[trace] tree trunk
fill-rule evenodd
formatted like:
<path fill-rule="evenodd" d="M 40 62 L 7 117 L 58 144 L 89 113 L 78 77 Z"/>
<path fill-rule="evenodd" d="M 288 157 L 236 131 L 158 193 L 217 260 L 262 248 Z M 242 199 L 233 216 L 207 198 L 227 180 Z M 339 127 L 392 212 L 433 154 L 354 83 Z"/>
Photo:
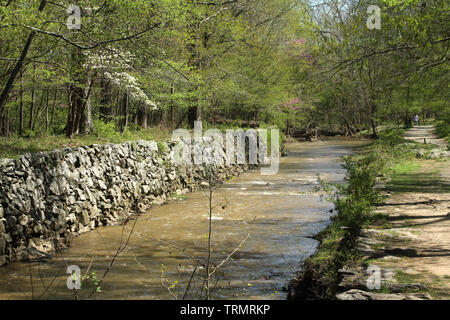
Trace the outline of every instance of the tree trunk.
<path fill-rule="evenodd" d="M 83 106 L 83 88 L 76 86 L 78 87 L 71 86 L 69 96 L 69 110 L 66 129 L 66 137 L 71 138 L 78 133 L 79 125 L 79 119 L 81 118 L 80 114 L 82 110 Z"/>
<path fill-rule="evenodd" d="M 371 102 L 370 117 L 370 121 L 372 129 L 373 134 L 372 135 L 373 138 L 378 138 L 378 133 L 377 126 L 375 121 L 375 117 L 377 109 L 377 107 L 372 96 L 371 98 L 370 96 Z"/>
<path fill-rule="evenodd" d="M 174 93 L 174 86 L 172 82 L 170 90 L 171 98 L 171 104 L 170 108 L 171 118 L 171 129 L 172 131 L 175 130 L 175 123 L 174 106 L 173 99 L 172 97 Z"/>
<path fill-rule="evenodd" d="M 89 78 L 89 82 L 87 87 L 88 88 L 84 90 L 83 105 L 81 112 L 81 117 L 83 121 L 82 126 L 83 130 L 83 134 L 89 134 L 91 131 L 93 127 L 92 110 L 91 98 L 92 94 L 92 88 L 94 83 L 94 79 L 93 76 Z M 80 126 L 80 124 L 77 125 Z"/>
<path fill-rule="evenodd" d="M 36 67 L 35 64 L 33 68 L 34 70 L 33 79 L 31 95 L 30 113 L 29 124 L 29 129 L 32 130 L 33 128 L 34 115 L 35 101 L 35 91 L 36 73 Z"/>
<path fill-rule="evenodd" d="M 91 95 L 89 94 L 86 99 L 85 104 L 85 108 L 83 126 L 83 134 L 85 134 L 86 135 L 91 133 L 93 127 L 92 110 Z"/>
<path fill-rule="evenodd" d="M 19 136 L 21 136 L 23 135 L 24 123 L 24 119 L 23 100 L 23 70 L 21 70 L 20 75 L 20 95 L 19 114 Z"/>
<path fill-rule="evenodd" d="M 0 117 L 3 113 L 3 110 L 15 80 L 18 74 L 22 68 L 24 61 L 27 55 L 32 42 L 35 36 L 36 32 L 32 31 L 29 35 L 25 44 L 23 48 L 20 56 L 14 68 L 11 73 L 9 78 L 1 95 L 0 96 Z M 42 12 L 47 3 L 47 0 L 41 0 L 39 5 L 38 12 Z"/>
<path fill-rule="evenodd" d="M 405 110 L 404 123 L 405 128 L 411 128 L 413 127 L 412 123 L 412 119 L 408 112 L 408 110 Z"/>
<path fill-rule="evenodd" d="M 100 115 L 101 119 L 105 122 L 107 122 L 111 121 L 112 110 L 111 103 L 112 99 L 111 98 L 111 86 L 110 81 L 103 77 L 100 81 Z"/>
<path fill-rule="evenodd" d="M 53 103 L 52 108 L 52 113 L 51 118 L 50 125 L 51 127 L 54 121 L 55 115 L 56 102 L 57 100 L 58 89 L 55 89 L 55 94 Z"/>
<path fill-rule="evenodd" d="M 124 92 L 124 93 L 121 104 L 121 113 L 120 111 L 121 119 L 120 124 L 121 132 L 125 132 L 124 131 L 128 125 L 128 107 L 129 101 L 128 92 Z"/>
<path fill-rule="evenodd" d="M 378 136 L 377 127 L 375 121 L 373 117 L 371 117 L 371 124 L 373 135 L 372 133 L 373 138 L 377 138 Z"/>
<path fill-rule="evenodd" d="M 406 106 L 404 122 L 405 128 L 411 128 L 413 127 L 412 123 L 412 119 L 409 114 L 408 111 L 409 104 L 410 98 L 410 88 L 408 85 L 407 91 L 406 102 Z"/>
<path fill-rule="evenodd" d="M 137 121 L 137 126 L 138 126 L 144 129 L 147 129 L 148 125 L 147 119 L 148 117 L 147 110 L 147 106 L 145 105 L 143 105 L 139 107 L 138 112 L 136 117 Z"/>
<path fill-rule="evenodd" d="M 49 89 L 47 89 L 46 92 L 46 132 L 48 132 L 49 126 Z"/>

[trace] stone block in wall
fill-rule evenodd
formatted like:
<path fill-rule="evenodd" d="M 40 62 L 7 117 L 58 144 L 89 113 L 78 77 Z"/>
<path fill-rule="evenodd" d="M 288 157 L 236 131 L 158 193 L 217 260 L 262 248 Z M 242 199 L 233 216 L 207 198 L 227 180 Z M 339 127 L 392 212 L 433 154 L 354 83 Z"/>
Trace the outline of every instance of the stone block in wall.
<path fill-rule="evenodd" d="M 6 265 L 7 263 L 7 259 L 6 255 L 2 255 L 1 257 L 0 255 L 0 266 Z"/>
<path fill-rule="evenodd" d="M 0 237 L 0 255 L 4 255 L 6 250 L 6 246 L 7 244 L 6 239 L 5 239 L 2 237 Z"/>

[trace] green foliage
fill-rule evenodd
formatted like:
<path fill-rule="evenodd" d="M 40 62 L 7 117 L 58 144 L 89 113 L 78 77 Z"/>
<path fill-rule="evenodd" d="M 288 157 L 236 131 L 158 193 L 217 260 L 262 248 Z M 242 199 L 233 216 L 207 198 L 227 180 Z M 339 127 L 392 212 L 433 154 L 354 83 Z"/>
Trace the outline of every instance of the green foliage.
<path fill-rule="evenodd" d="M 378 143 L 384 146 L 393 147 L 403 142 L 405 142 L 405 140 L 403 137 L 404 130 L 396 129 L 389 129 L 381 132 L 380 131 Z"/>
<path fill-rule="evenodd" d="M 116 128 L 115 123 L 112 122 L 106 123 L 100 120 L 95 120 L 94 123 L 94 135 L 100 138 L 119 138 L 120 136 Z"/>
<path fill-rule="evenodd" d="M 447 139 L 450 148 L 450 116 L 449 119 L 441 121 L 438 122 L 435 127 L 436 127 L 436 134 L 437 134 L 439 138 L 443 138 Z"/>
<path fill-rule="evenodd" d="M 186 199 L 186 196 L 182 194 L 174 193 L 173 192 L 172 197 L 173 199 L 178 200 L 182 200 Z"/>
<path fill-rule="evenodd" d="M 389 173 L 396 174 L 406 174 L 415 172 L 416 170 L 420 168 L 420 164 L 419 166 L 417 163 L 410 161 L 405 161 L 407 162 L 402 162 L 395 165 L 391 168 L 390 167 Z"/>
<path fill-rule="evenodd" d="M 61 135 L 68 131 L 70 88 L 80 88 L 86 92 L 92 83 L 90 117 L 86 107 L 82 118 L 94 119 L 93 133 L 99 140 L 122 141 L 126 139 L 147 138 L 146 127 L 168 130 L 171 126 L 173 109 L 174 124 L 183 127 L 191 127 L 193 107 L 211 127 L 253 127 L 276 126 L 287 136 L 298 132 L 315 133 L 317 128 L 354 136 L 375 132 L 378 126 L 388 123 L 408 127 L 413 114 L 427 115 L 448 123 L 448 62 L 447 55 L 448 37 L 446 28 L 448 1 L 420 2 L 416 0 L 402 1 L 393 0 L 326 2 L 319 6 L 306 1 L 288 0 L 263 0 L 235 1 L 215 4 L 176 0 L 146 1 L 77 1 L 82 10 L 82 32 L 64 29 L 68 17 L 64 8 L 73 3 L 67 0 L 59 2 L 57 8 L 49 2 L 41 13 L 37 9 L 38 1 L 19 0 L 0 3 L 0 44 L 0 84 L 3 89 L 33 26 L 37 30 L 20 74 L 15 81 L 0 122 L 0 132 L 5 133 L 4 123 L 8 123 L 8 134 L 20 132 L 30 138 L 48 135 Z M 382 16 L 382 29 L 370 31 L 366 26 L 368 5 L 380 5 Z M 23 108 L 23 130 L 19 130 L 18 111 Z M 439 124 L 439 135 L 448 136 L 448 128 Z M 94 17 L 88 14 L 90 8 L 99 8 Z M 76 132 L 82 134 L 85 128 L 83 123 Z M 155 139 L 160 138 L 156 129 L 153 133 Z M 143 96 L 135 97 L 137 89 Z"/>
<path fill-rule="evenodd" d="M 93 272 L 91 273 L 86 275 L 82 280 L 82 288 L 91 288 L 97 293 L 101 293 L 102 291 L 100 285 L 100 280 L 98 280 L 96 273 L 97 272 Z"/>
<path fill-rule="evenodd" d="M 346 183 L 328 184 L 322 181 L 322 184 L 331 195 L 337 210 L 336 222 L 342 227 L 349 228 L 353 233 L 361 227 L 361 226 L 370 221 L 370 216 L 373 207 L 380 199 L 379 191 L 374 188 L 377 181 L 387 170 L 393 166 L 402 159 L 413 156 L 405 151 L 405 147 L 399 146 L 404 140 L 402 136 L 403 130 L 387 130 L 382 133 L 377 141 L 367 148 L 364 154 L 345 157 L 343 166 L 347 171 L 347 179 Z"/>
<path fill-rule="evenodd" d="M 166 153 L 168 150 L 168 148 L 166 144 L 161 142 L 157 142 L 158 152 L 162 154 Z"/>
<path fill-rule="evenodd" d="M 150 128 L 146 130 L 132 130 L 131 128 L 122 133 L 112 131 L 113 125 L 106 125 L 101 122 L 99 126 L 100 132 L 94 130 L 95 134 L 89 135 L 82 135 L 76 136 L 70 139 L 63 135 L 38 134 L 36 131 L 30 131 L 29 137 L 22 137 L 15 135 L 8 137 L 0 137 L 0 158 L 15 158 L 24 153 L 30 153 L 41 151 L 50 151 L 56 149 L 61 149 L 95 144 L 118 143 L 123 143 L 128 141 L 145 140 L 152 140 L 165 141 L 170 138 L 170 133 L 159 128 Z"/>
<path fill-rule="evenodd" d="M 337 215 L 333 217 L 333 223 L 317 237 L 321 240 L 319 251 L 305 261 L 302 282 L 301 286 L 306 286 L 302 290 L 309 291 L 304 298 L 327 299 L 334 299 L 339 281 L 338 270 L 345 265 L 351 264 L 360 258 L 356 250 L 356 240 L 362 227 L 374 221 L 381 221 L 386 217 L 373 213 L 373 209 L 380 199 L 380 192 L 374 186 L 387 170 L 401 170 L 397 164 L 411 157 L 411 153 L 405 152 L 407 147 L 402 145 L 401 129 L 384 132 L 380 138 L 366 148 L 362 154 L 345 157 L 343 166 L 347 171 L 347 178 L 345 183 L 328 183 L 320 181 L 323 189 L 328 193 L 336 208 Z"/>

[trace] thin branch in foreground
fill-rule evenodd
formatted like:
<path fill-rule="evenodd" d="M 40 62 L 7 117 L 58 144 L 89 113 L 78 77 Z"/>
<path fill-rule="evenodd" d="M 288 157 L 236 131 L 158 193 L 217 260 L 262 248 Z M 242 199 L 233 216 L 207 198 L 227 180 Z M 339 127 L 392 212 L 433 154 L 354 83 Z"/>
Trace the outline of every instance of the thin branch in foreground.
<path fill-rule="evenodd" d="M 192 273 L 188 283 L 184 294 L 182 298 L 182 300 L 186 300 L 184 299 L 186 298 L 191 286 L 192 281 L 197 270 L 199 265 L 197 264 L 194 269 Z"/>
<path fill-rule="evenodd" d="M 211 277 L 221 266 L 222 266 L 228 261 L 229 261 L 236 252 L 240 250 L 245 242 L 250 238 L 250 234 L 248 233 L 245 239 L 243 239 L 235 249 L 223 260 L 214 268 L 210 274 Z"/>
<path fill-rule="evenodd" d="M 58 38 L 76 47 L 81 50 L 89 50 L 97 48 L 97 47 L 112 43 L 119 42 L 127 40 L 131 40 L 140 36 L 152 30 L 153 29 L 158 27 L 162 23 L 156 23 L 148 28 L 144 30 L 137 33 L 119 38 L 106 40 L 97 42 L 91 45 L 85 46 L 79 44 L 65 37 L 65 35 L 50 31 L 42 30 L 28 25 L 24 25 L 24 27 L 29 29 L 35 32 L 40 33 Z"/>
<path fill-rule="evenodd" d="M 190 253 L 186 251 L 186 249 L 181 248 L 171 243 L 161 239 L 147 236 L 150 239 L 164 244 L 177 250 L 193 260 L 197 262 L 200 266 L 205 267 L 206 267 L 204 263 L 201 260 Z M 147 242 L 151 241 L 143 237 L 140 233 L 136 232 L 136 235 L 142 239 Z"/>
<path fill-rule="evenodd" d="M 40 270 L 40 263 L 39 265 L 39 275 L 41 279 L 41 281 L 44 287 L 44 291 L 38 296 L 36 300 L 40 300 L 47 292 L 52 286 L 54 282 L 62 270 L 63 270 L 64 266 L 61 266 L 61 267 L 58 271 L 54 276 L 49 284 L 47 285 L 44 284 Z"/>
<path fill-rule="evenodd" d="M 138 220 L 139 216 L 137 215 L 133 225 L 131 229 L 127 239 L 124 245 L 122 246 L 124 230 L 125 230 L 126 225 L 123 226 L 119 246 L 111 261 L 109 265 L 105 271 L 102 278 L 96 287 L 94 287 L 92 291 L 88 297 L 90 298 L 92 295 L 96 293 L 96 289 L 101 286 L 105 279 L 107 275 L 113 266 L 117 258 L 126 248 L 127 247 L 132 235 L 134 232 L 136 224 Z"/>

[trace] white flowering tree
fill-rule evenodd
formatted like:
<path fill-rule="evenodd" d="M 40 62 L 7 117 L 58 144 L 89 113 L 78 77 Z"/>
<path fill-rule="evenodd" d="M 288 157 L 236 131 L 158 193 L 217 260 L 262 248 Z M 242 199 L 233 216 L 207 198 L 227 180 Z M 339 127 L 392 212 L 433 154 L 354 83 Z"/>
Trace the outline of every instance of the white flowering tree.
<path fill-rule="evenodd" d="M 143 112 L 145 117 L 142 122 L 144 127 L 146 127 L 146 115 L 149 110 L 159 110 L 159 104 L 153 101 L 145 91 L 142 85 L 133 73 L 131 54 L 119 48 L 115 48 L 113 53 L 88 53 L 85 68 L 89 69 L 94 74 L 101 78 L 101 89 L 113 87 L 121 93 L 122 97 L 119 108 L 119 125 L 123 131 L 128 124 L 128 116 L 130 111 Z M 101 104 L 101 111 L 104 120 L 109 121 L 108 117 L 111 113 L 111 99 L 107 97 L 108 93 L 103 92 L 103 97 Z M 130 108 L 130 106 L 135 106 L 135 108 Z"/>

